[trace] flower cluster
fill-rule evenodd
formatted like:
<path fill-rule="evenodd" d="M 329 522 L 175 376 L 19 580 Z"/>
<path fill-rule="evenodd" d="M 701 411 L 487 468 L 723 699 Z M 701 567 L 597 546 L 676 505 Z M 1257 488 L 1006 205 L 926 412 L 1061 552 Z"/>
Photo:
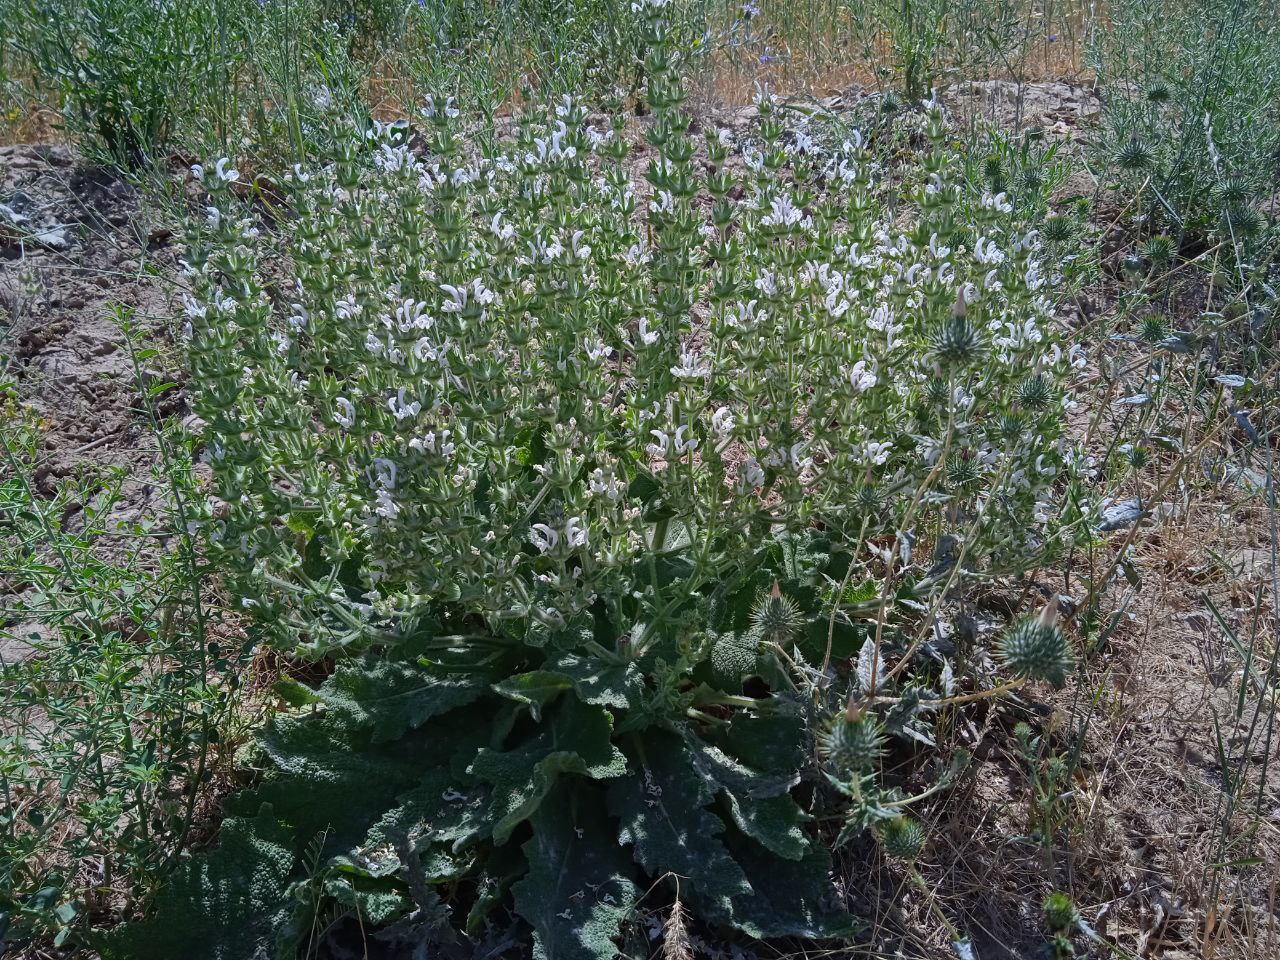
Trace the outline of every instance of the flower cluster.
<path fill-rule="evenodd" d="M 400 124 L 352 132 L 329 162 L 297 167 L 282 187 L 291 215 L 268 230 L 256 228 L 229 189 L 237 175 L 224 160 L 202 175 L 212 206 L 190 243 L 192 365 L 216 480 L 209 537 L 244 578 L 243 591 L 271 622 L 292 627 L 313 650 L 410 632 L 435 604 L 482 619 L 489 630 L 528 637 L 579 636 L 604 614 L 620 643 L 641 640 L 648 625 L 697 632 L 697 616 L 671 616 L 741 571 L 744 558 L 778 532 L 822 528 L 846 543 L 873 577 L 889 542 L 944 541 L 961 557 L 952 576 L 1023 569 L 1054 548 L 1061 480 L 1072 461 L 1063 443 L 1064 381 L 1084 359 L 1054 338 L 1053 263 L 1043 262 L 1036 231 L 1013 219 L 1004 197 L 972 192 L 957 174 L 937 107 L 928 118 L 932 145 L 897 196 L 878 185 L 876 165 L 860 141 L 827 146 L 784 126 L 775 98 L 761 90 L 758 130 L 748 137 L 710 130 L 699 157 L 672 55 L 657 41 L 650 46 L 647 144 L 631 144 L 620 122 L 599 127 L 572 97 L 521 117 L 506 142 L 482 151 L 465 150 L 465 123 L 451 103 L 428 102 L 416 131 Z M 653 566 L 678 554 L 686 566 L 678 588 L 664 588 Z M 649 2 L 640 12 L 660 40 L 663 5 Z"/>

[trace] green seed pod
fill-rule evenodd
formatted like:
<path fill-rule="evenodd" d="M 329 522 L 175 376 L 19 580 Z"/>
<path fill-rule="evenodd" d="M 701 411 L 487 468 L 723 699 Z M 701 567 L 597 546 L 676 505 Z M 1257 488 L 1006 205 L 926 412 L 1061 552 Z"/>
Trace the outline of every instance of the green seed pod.
<path fill-rule="evenodd" d="M 902 816 L 884 823 L 878 830 L 878 838 L 885 852 L 888 856 L 910 862 L 916 860 L 923 848 L 926 838 L 924 828 L 916 821 L 908 817 Z"/>
<path fill-rule="evenodd" d="M 1056 622 L 1056 608 L 1051 600 L 1038 617 L 1029 617 L 1012 626 L 999 641 L 999 652 L 1007 669 L 1016 675 L 1049 682 L 1058 688 L 1065 684 L 1068 672 L 1073 668 L 1074 660 L 1067 638 Z"/>
<path fill-rule="evenodd" d="M 870 713 L 864 713 L 851 720 L 842 712 L 834 718 L 829 729 L 819 735 L 818 742 L 820 753 L 843 773 L 852 774 L 866 770 L 877 762 L 883 751 L 883 737 L 879 724 Z"/>

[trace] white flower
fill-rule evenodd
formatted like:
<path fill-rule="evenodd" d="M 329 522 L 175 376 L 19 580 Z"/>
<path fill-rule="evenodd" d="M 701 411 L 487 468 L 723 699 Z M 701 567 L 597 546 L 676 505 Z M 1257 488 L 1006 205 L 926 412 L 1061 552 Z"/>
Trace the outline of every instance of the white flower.
<path fill-rule="evenodd" d="M 803 218 L 803 212 L 796 207 L 791 197 L 787 195 L 773 197 L 770 202 L 771 212 L 761 218 L 761 223 L 768 226 L 777 226 L 790 227 L 800 223 Z"/>
<path fill-rule="evenodd" d="M 387 406 L 398 421 L 416 416 L 421 410 L 421 404 L 417 400 L 406 402 L 406 387 L 401 386 L 396 395 L 389 398 Z"/>
<path fill-rule="evenodd" d="M 355 408 L 351 401 L 342 397 L 338 397 L 335 402 L 337 409 L 334 414 L 335 421 L 342 426 L 348 429 L 355 425 Z"/>
<path fill-rule="evenodd" d="M 849 372 L 849 379 L 855 390 L 863 392 L 875 386 L 878 381 L 877 373 L 868 367 L 866 359 L 857 361 Z"/>
<path fill-rule="evenodd" d="M 585 546 L 588 538 L 588 529 L 582 517 L 572 517 L 567 520 L 564 531 L 565 540 L 568 548 L 576 548 Z"/>
<path fill-rule="evenodd" d="M 531 525 L 529 535 L 530 541 L 543 555 L 556 548 L 560 539 L 559 533 L 548 525 L 541 523 Z"/>
<path fill-rule="evenodd" d="M 883 465 L 889 458 L 892 448 L 892 442 L 865 441 L 860 447 L 854 447 L 854 454 L 862 463 L 873 466 Z"/>
<path fill-rule="evenodd" d="M 682 348 L 679 365 L 671 367 L 672 376 L 682 379 L 699 379 L 709 376 L 711 372 L 710 368 L 695 351 Z"/>

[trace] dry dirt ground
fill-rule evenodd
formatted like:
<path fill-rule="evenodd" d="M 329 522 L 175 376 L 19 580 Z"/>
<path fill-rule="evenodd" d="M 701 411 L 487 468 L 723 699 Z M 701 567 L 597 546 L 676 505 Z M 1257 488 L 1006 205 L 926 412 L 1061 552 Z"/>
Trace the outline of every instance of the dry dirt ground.
<path fill-rule="evenodd" d="M 1038 901 L 1052 887 L 1071 891 L 1086 921 L 1118 950 L 1076 939 L 1077 950 L 1097 955 L 1258 960 L 1280 959 L 1280 747 L 1260 735 L 1277 695 L 1261 681 L 1276 644 L 1273 531 L 1262 493 L 1266 467 L 1255 460 L 1228 481 L 1197 481 L 1159 522 L 1146 525 L 1133 541 L 1141 587 L 1119 582 L 1108 596 L 1119 617 L 1108 642 L 1092 655 L 1087 682 L 1056 697 L 1012 698 L 976 718 L 964 736 L 976 750 L 977 776 L 932 809 L 933 839 L 919 866 L 932 894 L 924 894 L 872 851 L 843 863 L 841 880 L 853 909 L 873 919 L 872 949 L 877 956 L 952 957 L 937 909 L 971 934 L 980 960 L 1044 955 Z M 0 147 L 0 201 L 38 225 L 47 242 L 0 240 L 0 302 L 12 320 L 12 330 L 0 330 L 0 354 L 9 354 L 23 400 L 44 420 L 44 459 L 34 478 L 41 493 L 86 464 L 122 466 L 131 477 L 119 519 L 143 518 L 156 509 L 155 448 L 139 412 L 134 364 L 112 310 L 124 306 L 162 356 L 149 361 L 144 379 L 163 375 L 170 349 L 176 250 L 167 232 L 151 223 L 133 190 L 116 178 L 82 169 L 63 147 Z M 1043 127 L 1051 138 L 1069 138 L 1098 111 L 1093 94 L 1066 84 L 1036 84 L 1020 102 L 997 83 L 947 92 L 955 113 Z M 1079 769 L 1057 807 L 1067 823 L 1047 846 L 1029 838 L 1030 777 L 1009 731 L 1022 718 L 1047 728 L 1045 751 L 1067 755 L 1079 741 Z M 1243 647 L 1253 651 L 1254 677 L 1245 677 L 1242 652 L 1210 611 L 1211 598 Z M 1065 589 L 1061 575 L 1049 571 L 1030 588 L 1035 596 Z M 1234 811 L 1225 811 L 1229 786 L 1242 768 L 1247 784 Z M 179 388 L 166 395 L 161 414 L 183 416 L 185 396 Z M 23 656 L 22 643 L 9 640 L 0 657 Z M 865 956 L 841 951 L 810 956 Z M 1114 550 L 1128 534 L 1111 535 Z"/>

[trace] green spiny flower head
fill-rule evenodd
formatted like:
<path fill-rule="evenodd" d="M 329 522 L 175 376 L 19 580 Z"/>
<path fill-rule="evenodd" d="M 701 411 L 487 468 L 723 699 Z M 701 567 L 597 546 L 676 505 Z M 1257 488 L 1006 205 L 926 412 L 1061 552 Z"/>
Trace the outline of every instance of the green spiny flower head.
<path fill-rule="evenodd" d="M 848 710 L 837 715 L 832 721 L 830 727 L 818 736 L 819 753 L 845 775 L 859 773 L 873 766 L 882 755 L 884 738 L 879 723 L 869 711 L 858 712 L 851 716 Z"/>
<path fill-rule="evenodd" d="M 1043 234 L 1046 241 L 1055 244 L 1065 243 L 1070 240 L 1074 234 L 1074 225 L 1070 218 L 1060 215 L 1054 215 L 1047 218 L 1044 225 Z"/>
<path fill-rule="evenodd" d="M 1048 407 L 1052 399 L 1052 390 L 1048 381 L 1042 374 L 1036 373 L 1024 379 L 1018 388 L 1018 402 L 1021 407 L 1033 411 L 1043 411 Z"/>
<path fill-rule="evenodd" d="M 893 858 L 910 862 L 916 860 L 923 848 L 926 838 L 925 830 L 919 822 L 911 818 L 903 816 L 883 823 L 878 832 L 878 838 L 887 855 Z"/>
<path fill-rule="evenodd" d="M 999 436 L 1007 442 L 1016 442 L 1023 434 L 1026 428 L 1026 420 L 1022 415 L 1016 412 L 1010 412 L 1001 416 L 998 426 Z"/>
<path fill-rule="evenodd" d="M 928 407 L 941 407 L 947 404 L 951 396 L 951 391 L 946 381 L 938 377 L 934 377 L 927 382 L 924 392 L 924 401 Z"/>
<path fill-rule="evenodd" d="M 1225 210 L 1234 211 L 1249 204 L 1250 191 L 1247 182 L 1239 176 L 1231 176 L 1222 186 L 1220 192 L 1221 204 Z"/>
<path fill-rule="evenodd" d="M 947 459 L 946 468 L 946 478 L 948 486 L 954 491 L 959 492 L 965 491 L 977 483 L 981 475 L 978 459 L 972 450 L 964 449 L 951 454 Z"/>
<path fill-rule="evenodd" d="M 1046 896 L 1042 906 L 1045 923 L 1051 932 L 1056 933 L 1069 931 L 1079 920 L 1079 914 L 1069 895 L 1059 892 L 1055 892 Z"/>
<path fill-rule="evenodd" d="M 1144 245 L 1144 255 L 1153 267 L 1160 268 L 1166 267 L 1172 260 L 1176 250 L 1175 242 L 1167 234 L 1159 234 L 1149 238 Z"/>
<path fill-rule="evenodd" d="M 1148 85 L 1145 92 L 1145 96 L 1148 102 L 1155 104 L 1163 104 L 1170 101 L 1172 94 L 1169 85 L 1162 81 L 1157 80 Z"/>
<path fill-rule="evenodd" d="M 1139 337 L 1145 342 L 1151 344 L 1159 343 L 1167 337 L 1169 333 L 1168 325 L 1163 315 L 1153 314 L 1143 318 L 1139 332 Z"/>
<path fill-rule="evenodd" d="M 1074 659 L 1067 638 L 1057 623 L 1057 610 L 1055 601 L 1050 600 L 1037 617 L 1028 617 L 1007 630 L 999 642 L 999 651 L 1006 667 L 1016 675 L 1037 680 L 1046 680 L 1058 688 L 1065 684 L 1067 675 L 1074 667 Z"/>
<path fill-rule="evenodd" d="M 958 313 L 949 318 L 933 338 L 933 346 L 935 354 L 944 367 L 961 369 L 971 366 L 981 358 L 986 349 L 986 342 L 982 331 L 962 314 Z"/>
<path fill-rule="evenodd" d="M 1133 135 L 1115 153 L 1114 162 L 1120 169 L 1130 173 L 1148 169 L 1153 164 L 1154 160 L 1151 150 L 1142 140 Z"/>
<path fill-rule="evenodd" d="M 779 584 L 775 581 L 769 593 L 762 596 L 753 609 L 751 615 L 752 626 L 763 640 L 768 643 L 785 644 L 795 636 L 802 624 L 802 617 L 799 608 L 795 602 L 781 593 Z"/>

